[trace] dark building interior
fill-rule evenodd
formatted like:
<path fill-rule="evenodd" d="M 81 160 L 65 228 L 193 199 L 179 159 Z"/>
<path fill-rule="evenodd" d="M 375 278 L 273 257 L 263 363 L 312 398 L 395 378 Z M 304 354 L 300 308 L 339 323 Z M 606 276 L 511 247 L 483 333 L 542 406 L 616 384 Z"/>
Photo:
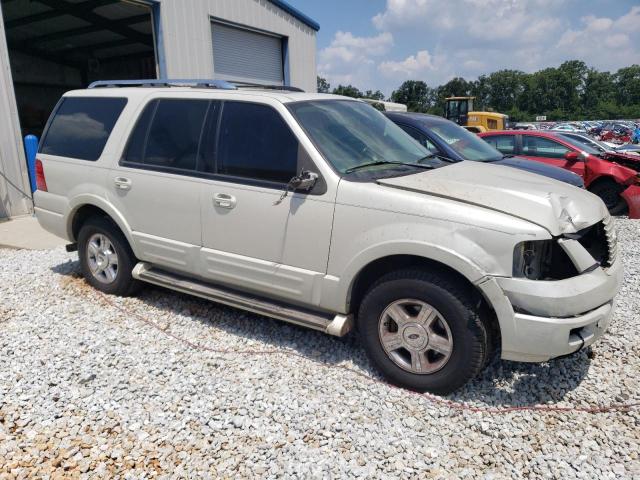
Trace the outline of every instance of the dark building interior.
<path fill-rule="evenodd" d="M 40 136 L 49 115 L 62 93 L 68 90 L 85 87 L 94 80 L 156 78 L 157 73 L 152 10 L 150 6 L 132 1 L 112 0 L 0 0 L 21 127 L 23 136 L 29 134 Z"/>

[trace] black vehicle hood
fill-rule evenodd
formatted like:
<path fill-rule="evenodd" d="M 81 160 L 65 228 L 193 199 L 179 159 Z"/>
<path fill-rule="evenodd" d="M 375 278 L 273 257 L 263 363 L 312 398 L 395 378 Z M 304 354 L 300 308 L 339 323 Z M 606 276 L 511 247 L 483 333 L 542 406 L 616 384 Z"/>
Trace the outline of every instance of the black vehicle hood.
<path fill-rule="evenodd" d="M 567 170 L 557 167 L 539 162 L 518 157 L 508 157 L 491 163 L 493 164 L 509 166 L 533 173 L 545 176 L 582 188 L 585 186 L 582 178 L 576 174 Z"/>

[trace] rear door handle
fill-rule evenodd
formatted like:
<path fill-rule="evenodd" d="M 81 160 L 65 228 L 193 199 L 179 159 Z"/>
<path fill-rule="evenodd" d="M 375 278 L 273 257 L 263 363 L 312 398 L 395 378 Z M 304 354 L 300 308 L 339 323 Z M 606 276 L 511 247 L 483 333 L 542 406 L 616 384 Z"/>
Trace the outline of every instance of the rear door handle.
<path fill-rule="evenodd" d="M 228 209 L 233 209 L 236 205 L 236 199 L 234 196 L 222 193 L 214 194 L 214 202 L 215 206 Z"/>
<path fill-rule="evenodd" d="M 118 189 L 124 190 L 128 190 L 132 188 L 131 187 L 132 183 L 130 179 L 123 177 L 117 177 L 115 178 L 114 179 L 114 183 Z"/>

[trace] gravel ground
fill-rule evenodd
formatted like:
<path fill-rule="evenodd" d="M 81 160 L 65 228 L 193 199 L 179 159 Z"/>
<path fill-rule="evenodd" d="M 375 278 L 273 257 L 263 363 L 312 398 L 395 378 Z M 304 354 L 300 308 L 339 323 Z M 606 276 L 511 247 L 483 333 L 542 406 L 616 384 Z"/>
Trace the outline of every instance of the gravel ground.
<path fill-rule="evenodd" d="M 340 339 L 149 286 L 136 299 L 105 298 L 79 279 L 77 256 L 60 249 L 49 251 L 0 250 L 0 478 L 29 477 L 117 477 L 126 478 L 169 477 L 326 477 L 365 476 L 387 478 L 640 478 L 640 408 L 601 413 L 523 410 L 507 412 L 474 411 L 466 407 L 497 408 L 543 404 L 566 407 L 640 402 L 640 250 L 639 245 L 640 221 L 618 220 L 618 227 L 626 268 L 625 282 L 609 333 L 594 347 L 567 359 L 532 365 L 494 360 L 480 377 L 448 399 L 454 405 L 382 384 L 353 335 Z"/>

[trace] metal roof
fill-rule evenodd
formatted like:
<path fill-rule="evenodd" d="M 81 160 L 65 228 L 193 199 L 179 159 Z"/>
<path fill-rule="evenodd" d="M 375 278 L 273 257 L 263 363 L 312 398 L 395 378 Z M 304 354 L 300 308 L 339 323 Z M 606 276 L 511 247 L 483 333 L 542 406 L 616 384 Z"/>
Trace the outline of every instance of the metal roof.
<path fill-rule="evenodd" d="M 320 25 L 315 21 L 288 3 L 282 0 L 268 0 L 268 1 L 291 15 L 314 30 L 319 32 Z"/>

